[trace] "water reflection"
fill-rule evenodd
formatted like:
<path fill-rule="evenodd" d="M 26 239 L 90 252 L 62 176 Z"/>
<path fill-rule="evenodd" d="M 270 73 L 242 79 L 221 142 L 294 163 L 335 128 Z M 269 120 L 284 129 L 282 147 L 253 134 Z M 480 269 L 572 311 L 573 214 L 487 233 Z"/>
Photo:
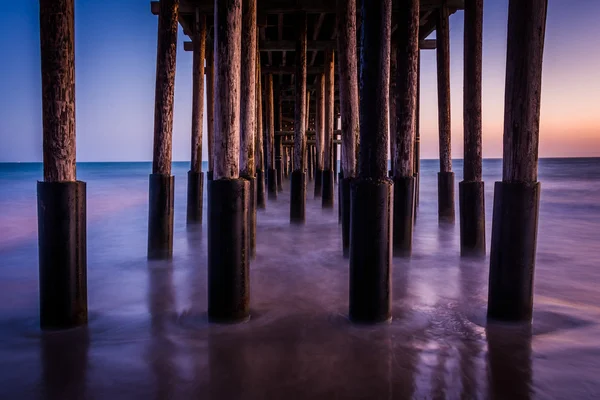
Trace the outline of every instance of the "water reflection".
<path fill-rule="evenodd" d="M 512 325 L 494 323 L 490 322 L 486 328 L 486 333 L 488 348 L 488 363 L 489 397 L 493 399 L 510 399 L 527 400 L 532 398 L 532 376 L 531 347 L 532 333 L 530 324 Z"/>
<path fill-rule="evenodd" d="M 48 400 L 81 399 L 86 398 L 86 382 L 88 366 L 88 352 L 90 344 L 88 328 L 78 328 L 63 332 L 43 332 L 41 336 L 40 349 L 42 364 L 42 383 L 43 399 Z"/>

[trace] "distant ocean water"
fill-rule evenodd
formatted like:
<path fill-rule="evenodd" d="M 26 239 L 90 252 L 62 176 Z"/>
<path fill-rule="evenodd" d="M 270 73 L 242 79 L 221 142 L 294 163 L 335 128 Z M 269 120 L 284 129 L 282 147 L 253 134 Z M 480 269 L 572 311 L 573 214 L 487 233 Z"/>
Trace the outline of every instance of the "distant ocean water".
<path fill-rule="evenodd" d="M 188 316 L 206 311 L 206 222 L 198 233 L 185 229 L 187 162 L 172 163 L 175 182 L 174 260 L 164 263 L 146 261 L 149 163 L 78 163 L 77 178 L 87 182 L 88 242 L 89 333 L 51 346 L 69 352 L 73 343 L 85 343 L 85 357 L 63 360 L 61 351 L 52 356 L 36 329 L 38 302 L 36 181 L 42 179 L 42 164 L 0 164 L 0 398 L 40 398 L 57 384 L 49 373 L 57 362 L 85 390 L 71 384 L 57 398 L 117 398 L 130 389 L 131 398 L 152 398 L 155 391 L 169 388 L 172 398 L 201 398 L 208 384 L 217 394 L 215 398 L 239 398 L 238 393 L 254 393 L 256 398 L 291 398 L 300 385 L 306 397 L 336 394 L 341 398 L 360 394 L 369 386 L 372 398 L 491 398 L 531 398 L 514 395 L 528 393 L 534 398 L 598 398 L 600 394 L 600 201 L 600 158 L 540 159 L 539 178 L 542 188 L 535 281 L 535 308 L 532 340 L 506 335 L 500 338 L 503 357 L 499 362 L 493 337 L 484 328 L 489 260 L 467 262 L 459 257 L 458 198 L 456 202 L 457 224 L 448 228 L 437 226 L 437 160 L 421 161 L 421 189 L 412 260 L 393 259 L 394 320 L 385 334 L 376 329 L 355 329 L 338 319 L 347 311 L 348 263 L 341 256 L 340 230 L 336 212 L 323 211 L 309 184 L 305 227 L 289 226 L 289 186 L 258 215 L 257 258 L 251 265 L 251 306 L 254 318 L 245 326 L 212 328 Z M 483 177 L 485 182 L 487 247 L 489 253 L 494 182 L 501 179 L 501 160 L 484 160 Z M 457 186 L 462 178 L 462 160 L 453 161 Z M 263 393 L 261 383 L 277 380 L 275 392 Z M 223 366 L 214 360 L 227 360 L 222 382 L 215 378 Z"/>

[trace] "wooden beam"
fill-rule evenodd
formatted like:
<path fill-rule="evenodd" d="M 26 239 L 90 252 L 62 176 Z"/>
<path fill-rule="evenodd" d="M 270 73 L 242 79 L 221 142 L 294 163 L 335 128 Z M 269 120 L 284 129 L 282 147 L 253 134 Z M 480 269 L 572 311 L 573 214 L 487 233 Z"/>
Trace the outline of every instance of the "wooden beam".
<path fill-rule="evenodd" d="M 303 11 L 316 14 L 327 13 L 336 13 L 336 7 L 335 1 L 317 0 L 262 0 L 258 6 L 258 13 L 262 15 L 269 14 L 289 13 L 299 11 Z M 179 12 L 183 14 L 195 14 L 197 7 L 201 13 L 206 13 L 210 14 L 214 12 L 214 0 L 195 0 L 197 1 L 182 3 Z M 464 9 L 464 0 L 421 0 L 421 10 L 426 10 L 440 8 L 445 2 L 448 9 L 460 10 Z M 153 15 L 158 15 L 159 1 L 151 1 L 151 11 Z M 401 6 L 394 1 L 393 10 L 395 11 Z"/>
<path fill-rule="evenodd" d="M 295 41 L 277 40 L 279 41 L 265 41 L 261 40 L 260 44 L 260 51 L 295 51 L 295 47 L 296 45 Z M 335 47 L 335 41 L 330 41 L 327 40 L 323 41 L 307 41 L 307 51 L 322 51 L 329 47 Z"/>
<path fill-rule="evenodd" d="M 317 41 L 326 13 L 322 13 L 318 16 L 313 33 L 313 41 Z M 316 57 L 318 53 L 318 51 L 314 50 L 312 54 L 310 63 L 308 65 L 313 66 L 316 59 Z"/>

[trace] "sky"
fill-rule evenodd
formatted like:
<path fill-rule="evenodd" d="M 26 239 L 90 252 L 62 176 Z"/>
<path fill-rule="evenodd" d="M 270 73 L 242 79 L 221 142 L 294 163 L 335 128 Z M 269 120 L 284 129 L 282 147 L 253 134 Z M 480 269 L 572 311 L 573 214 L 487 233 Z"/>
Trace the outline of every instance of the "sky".
<path fill-rule="evenodd" d="M 157 26 L 158 18 L 150 14 L 150 0 L 75 0 L 77 161 L 150 161 L 152 154 Z M 596 44 L 600 29 L 597 18 L 600 13 L 600 0 L 549 0 L 544 60 L 540 138 L 540 157 L 571 157 L 600 156 L 600 45 Z M 0 153 L 0 162 L 29 162 L 42 160 L 42 127 L 38 0 L 0 0 Z M 487 158 L 502 157 L 502 143 L 508 0 L 484 0 L 483 78 L 483 155 Z M 184 34 L 179 30 L 175 96 L 173 147 L 173 161 L 189 161 L 191 141 L 192 54 L 183 50 Z M 422 158 L 438 158 L 437 95 L 435 51 L 421 51 L 421 140 Z M 463 12 L 459 11 L 450 17 L 451 49 L 452 158 L 462 158 Z M 204 143 L 204 161 L 208 157 Z"/>

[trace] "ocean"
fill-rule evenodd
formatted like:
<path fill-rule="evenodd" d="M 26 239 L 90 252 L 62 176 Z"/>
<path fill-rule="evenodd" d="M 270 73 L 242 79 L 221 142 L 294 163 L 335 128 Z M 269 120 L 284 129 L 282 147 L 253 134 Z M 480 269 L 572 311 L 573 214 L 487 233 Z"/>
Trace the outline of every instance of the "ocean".
<path fill-rule="evenodd" d="M 257 256 L 250 266 L 251 320 L 243 324 L 217 326 L 206 321 L 207 293 L 206 216 L 201 229 L 186 229 L 186 184 L 189 162 L 174 163 L 175 189 L 174 255 L 171 261 L 146 260 L 149 163 L 78 163 L 77 178 L 87 182 L 87 219 L 89 327 L 60 332 L 41 333 L 38 327 L 38 273 L 36 181 L 42 179 L 42 164 L 0 164 L 0 399 L 322 399 L 368 398 L 373 399 L 600 399 L 600 159 L 540 159 L 539 177 L 542 187 L 535 280 L 534 317 L 533 326 L 485 324 L 489 260 L 460 259 L 459 249 L 458 199 L 456 225 L 440 226 L 437 219 L 437 160 L 422 160 L 420 201 L 414 234 L 413 256 L 409 259 L 395 258 L 392 272 L 393 322 L 374 326 L 357 326 L 348 322 L 348 262 L 342 256 L 337 210 L 323 210 L 319 199 L 313 199 L 312 181 L 308 186 L 306 225 L 298 227 L 289 225 L 289 180 L 276 201 L 267 201 L 267 209 L 258 213 Z M 501 160 L 484 160 L 487 248 L 489 254 L 494 181 L 501 179 Z M 462 162 L 455 159 L 456 185 L 462 178 Z"/>

